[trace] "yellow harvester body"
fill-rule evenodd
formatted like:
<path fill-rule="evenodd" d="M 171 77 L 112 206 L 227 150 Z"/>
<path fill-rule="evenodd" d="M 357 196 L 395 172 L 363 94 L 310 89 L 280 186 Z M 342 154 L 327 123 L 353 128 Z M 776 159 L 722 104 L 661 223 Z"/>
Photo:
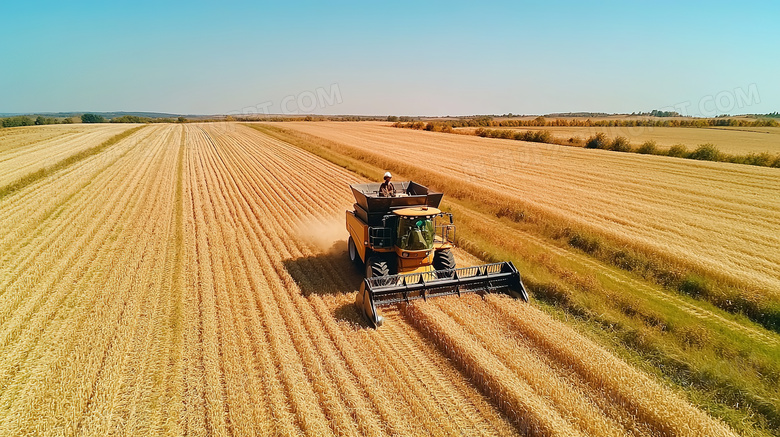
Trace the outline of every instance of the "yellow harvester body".
<path fill-rule="evenodd" d="M 452 251 L 455 232 L 452 215 L 441 211 L 438 207 L 443 194 L 431 192 L 424 186 L 408 181 L 394 184 L 399 195 L 392 197 L 379 196 L 379 184 L 355 184 L 350 186 L 356 199 L 353 210 L 346 211 L 346 227 L 349 234 L 348 251 L 351 260 L 365 268 L 365 279 L 361 285 L 356 304 L 375 328 L 383 322 L 375 306 L 409 301 L 414 299 L 472 292 L 504 292 L 527 301 L 527 295 L 519 274 L 511 262 L 498 263 L 457 269 Z"/>

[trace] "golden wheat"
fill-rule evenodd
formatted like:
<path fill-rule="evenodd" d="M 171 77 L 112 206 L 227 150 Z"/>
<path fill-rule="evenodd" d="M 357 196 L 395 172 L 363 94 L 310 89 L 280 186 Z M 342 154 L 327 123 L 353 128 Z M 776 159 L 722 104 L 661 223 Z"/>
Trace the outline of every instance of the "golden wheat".
<path fill-rule="evenodd" d="M 15 135 L 10 138 L 0 136 L 0 187 L 12 182 L 25 175 L 56 163 L 61 160 L 81 151 L 97 145 L 113 136 L 130 129 L 132 125 L 120 124 L 103 124 L 91 126 L 80 126 L 76 128 L 69 128 L 61 126 L 39 126 L 13 129 Z"/>
<path fill-rule="evenodd" d="M 360 277 L 343 254 L 343 211 L 353 203 L 345 184 L 360 181 L 352 174 L 288 144 L 235 124 L 147 126 L 107 150 L 30 184 L 0 200 L 0 435 L 444 435 L 613 435 L 650 433 L 683 434 L 681 420 L 692 430 L 720 432 L 725 428 L 585 339 L 565 330 L 561 341 L 575 341 L 620 372 L 611 381 L 554 340 L 561 327 L 519 303 L 502 299 L 443 300 L 438 304 L 386 310 L 388 325 L 377 331 L 366 329 L 353 304 Z M 335 227 L 334 239 L 321 242 L 301 230 L 314 229 L 326 234 Z M 662 407 L 652 408 L 648 399 L 663 394 Z M 491 314 L 496 321 L 470 324 Z M 531 328 L 516 319 L 522 316 L 534 322 Z M 508 320 L 516 326 L 500 330 Z"/>
<path fill-rule="evenodd" d="M 316 123 L 285 123 L 285 128 L 335 142 L 336 146 L 355 153 L 371 163 L 409 173 L 424 172 L 432 180 L 446 181 L 447 191 L 452 194 L 459 191 L 478 192 L 510 202 L 517 201 L 543 211 L 549 216 L 573 222 L 582 227 L 675 258 L 688 265 L 764 290 L 775 298 L 780 287 L 780 234 L 774 231 L 780 227 L 780 180 L 777 169 L 724 163 L 706 162 L 541 144 L 399 129 L 377 123 Z"/>

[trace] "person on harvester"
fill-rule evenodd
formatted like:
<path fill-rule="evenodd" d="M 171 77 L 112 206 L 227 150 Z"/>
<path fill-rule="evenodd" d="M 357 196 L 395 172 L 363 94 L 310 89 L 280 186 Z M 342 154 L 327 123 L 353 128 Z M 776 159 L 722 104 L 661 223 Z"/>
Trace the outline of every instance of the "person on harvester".
<path fill-rule="evenodd" d="M 396 191 L 391 181 L 392 176 L 390 172 L 386 172 L 384 175 L 384 182 L 380 185 L 379 192 L 380 197 L 396 197 Z"/>

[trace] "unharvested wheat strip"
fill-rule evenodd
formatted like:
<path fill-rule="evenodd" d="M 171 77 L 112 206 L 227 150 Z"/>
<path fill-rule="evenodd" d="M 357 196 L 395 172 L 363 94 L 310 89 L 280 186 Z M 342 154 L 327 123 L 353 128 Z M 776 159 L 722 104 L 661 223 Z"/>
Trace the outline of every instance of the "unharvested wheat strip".
<path fill-rule="evenodd" d="M 159 357 L 159 347 L 150 337 L 150 331 L 161 322 L 163 309 L 161 301 L 160 285 L 164 282 L 167 253 L 165 249 L 171 230 L 168 217 L 172 216 L 171 203 L 173 181 L 167 168 L 172 167 L 176 154 L 164 146 L 159 166 L 154 174 L 156 182 L 153 189 L 155 200 L 150 210 L 150 220 L 138 231 L 155 237 L 151 256 L 144 259 L 141 271 L 136 272 L 138 309 L 136 314 L 123 317 L 111 346 L 110 353 L 105 356 L 99 378 L 96 382 L 79 431 L 84 435 L 106 434 L 113 420 L 118 425 L 116 429 L 136 434 L 140 432 L 131 415 L 132 411 L 140 403 L 139 399 L 129 401 L 123 398 L 122 388 L 126 383 L 124 377 L 135 373 L 136 379 L 132 384 L 136 390 L 143 390 L 153 381 L 148 372 L 152 360 Z M 134 362 L 131 357 L 134 348 L 145 351 Z M 144 411 L 146 416 L 154 414 L 155 410 Z M 170 140 L 167 134 L 164 145 Z M 151 417 L 144 417 L 145 421 L 149 421 Z M 129 367 L 134 372 L 126 372 Z"/>
<path fill-rule="evenodd" d="M 448 412 L 459 411 L 459 414 L 450 414 L 451 419 L 458 425 L 462 433 L 468 434 L 476 432 L 481 435 L 515 435 L 516 431 L 503 415 L 487 402 L 485 397 L 466 381 L 461 374 L 452 368 L 452 364 L 429 343 L 425 343 L 417 330 L 403 320 L 399 318 L 397 322 L 389 326 L 402 332 L 397 337 L 407 350 L 411 351 L 405 358 L 413 368 L 417 367 L 426 371 L 420 382 L 428 386 L 433 394 L 437 389 L 445 393 L 447 406 L 445 408 Z M 465 419 L 464 423 L 460 420 L 461 416 Z"/>
<path fill-rule="evenodd" d="M 521 432 L 536 435 L 563 435 L 567 436 L 582 435 L 579 431 L 557 413 L 554 407 L 546 400 L 534 393 L 533 389 L 524 382 L 516 378 L 512 372 L 480 345 L 467 333 L 437 308 L 424 304 L 407 305 L 406 313 L 410 320 L 430 338 L 436 342 L 473 378 L 475 383 L 481 385 L 516 423 Z"/>
<path fill-rule="evenodd" d="M 51 398 L 46 393 L 42 391 L 42 387 L 47 387 L 52 388 L 52 385 L 38 384 L 33 381 L 27 386 L 40 393 L 39 394 L 27 393 L 22 397 L 31 400 L 36 398 L 43 399 L 47 399 L 46 403 L 54 402 L 50 407 L 50 411 L 54 410 L 58 404 L 56 404 L 56 399 L 63 400 L 68 398 L 59 397 Z M 65 372 L 69 370 L 66 366 L 56 366 L 49 368 L 58 373 Z M 78 340 L 71 335 L 67 341 L 68 344 L 64 345 L 61 349 L 64 353 L 70 347 L 67 345 Z M 46 372 L 41 374 L 36 374 L 36 380 L 39 375 L 47 380 L 55 379 L 57 375 L 47 376 Z M 98 287 L 92 287 L 91 289 L 96 291 L 91 299 L 97 299 L 100 294 Z M 42 420 L 35 424 L 38 428 L 47 426 Z M 86 300 L 83 304 L 88 308 L 94 304 Z M 57 416 L 52 415 L 52 417 L 48 417 L 50 422 L 53 420 L 62 420 L 57 418 Z M 53 387 L 56 387 L 59 392 L 64 387 L 55 385 Z M 31 405 L 46 405 L 33 401 Z M 74 329 L 81 329 L 78 324 L 73 326 Z M 59 353 L 58 358 L 52 357 L 61 360 L 63 355 Z M 22 417 L 31 417 L 29 414 L 25 415 L 23 413 Z M 42 411 L 47 411 L 45 407 Z M 84 317 L 88 316 L 85 312 Z"/>
<path fill-rule="evenodd" d="M 616 436 L 626 435 L 626 431 L 617 423 L 609 419 L 584 396 L 556 375 L 547 365 L 537 358 L 533 351 L 507 337 L 505 326 L 494 323 L 495 315 L 485 309 L 488 305 L 474 299 L 465 298 L 461 299 L 442 299 L 435 304 L 476 338 L 480 340 L 481 344 L 517 375 L 527 382 L 538 393 L 543 393 L 556 405 L 560 406 L 561 415 L 578 426 L 587 435 Z"/>
<path fill-rule="evenodd" d="M 182 414 L 184 406 L 183 399 L 185 388 L 183 377 L 185 336 L 186 298 L 186 231 L 187 210 L 186 197 L 186 128 L 183 124 L 180 129 L 180 141 L 176 166 L 177 174 L 175 205 L 175 241 L 172 249 L 175 253 L 171 287 L 173 303 L 170 318 L 170 341 L 166 355 L 168 360 L 167 371 L 163 378 L 167 384 L 161 400 L 162 406 L 161 420 L 153 430 L 161 435 L 182 435 L 184 431 L 182 420 Z"/>
<path fill-rule="evenodd" d="M 603 413 L 617 424 L 621 425 L 625 431 L 635 435 L 652 435 L 652 431 L 643 424 L 639 423 L 631 412 L 625 410 L 599 388 L 595 389 L 581 379 L 580 375 L 573 371 L 569 367 L 548 358 L 544 353 L 534 353 L 534 344 L 524 337 L 513 335 L 510 327 L 512 322 L 499 314 L 492 307 L 473 296 L 465 296 L 457 301 L 437 302 L 438 307 L 443 307 L 450 316 L 456 319 L 464 326 L 469 326 L 475 319 L 493 326 L 492 332 L 496 333 L 496 338 L 500 337 L 517 343 L 512 347 L 519 351 L 525 351 L 529 354 L 522 353 L 519 361 L 521 366 L 531 365 L 538 369 L 540 363 L 544 366 L 566 385 L 588 397 Z M 560 405 L 569 405 L 569 402 L 556 402 Z M 515 359 L 513 354 L 507 358 Z M 540 373 L 546 373 L 543 367 Z"/>
<path fill-rule="evenodd" d="M 305 424 L 305 428 L 313 432 L 321 433 L 324 431 L 321 424 L 326 423 L 324 416 L 317 418 L 316 416 L 308 417 L 304 415 L 301 420 Z M 284 346 L 287 347 L 295 347 L 296 344 L 300 344 L 306 340 L 300 332 L 300 326 L 292 325 L 289 322 L 285 321 L 291 336 L 292 343 Z M 298 364 L 296 359 L 294 366 L 299 370 L 290 375 L 309 373 L 310 382 L 304 383 L 308 385 L 313 383 L 315 387 L 319 385 L 320 387 L 318 391 L 322 391 L 322 383 L 317 381 L 317 373 L 305 372 L 305 366 Z M 302 360 L 307 361 L 306 355 L 300 356 L 300 351 L 297 354 L 288 349 L 287 355 L 291 357 L 298 355 Z M 280 302 L 280 295 L 278 291 L 274 290 L 274 294 L 277 296 L 277 305 L 283 305 L 284 301 Z M 223 186 L 223 191 L 230 193 L 232 189 L 227 186 Z M 272 272 L 265 272 L 267 278 L 271 280 L 273 276 Z M 286 311 L 281 311 L 282 319 L 290 314 Z M 271 289 L 275 289 L 274 280 L 270 282 Z M 212 148 L 219 147 L 214 143 L 212 143 Z M 220 159 L 215 165 L 221 164 L 222 160 Z M 288 361 L 287 367 L 294 363 Z M 311 361 L 308 365 L 315 365 Z M 220 185 L 214 184 L 215 188 Z M 301 389 L 306 386 L 299 386 Z M 307 403 L 312 404 L 312 402 Z"/>
<path fill-rule="evenodd" d="M 39 338 L 45 338 L 51 340 L 50 344 L 57 344 L 56 339 L 52 339 L 49 335 L 36 335 L 38 334 L 32 336 L 36 342 Z M 93 237 L 90 242 L 93 246 L 103 240 L 102 239 Z M 112 210 L 108 209 L 104 211 L 107 215 L 110 211 L 115 214 L 119 213 L 122 210 L 116 209 Z M 63 312 L 59 310 L 66 308 L 58 304 L 56 304 L 50 308 L 57 308 L 58 312 Z M 81 265 L 90 265 L 90 258 L 82 258 L 86 263 Z M 28 330 L 34 326 L 27 324 L 26 328 L 28 331 L 26 332 L 35 332 Z M 74 266 L 68 262 L 69 257 L 65 257 L 66 265 L 70 265 L 72 267 Z M 20 348 L 17 343 L 15 350 L 20 351 L 26 348 Z M 57 285 L 59 283 L 56 279 L 51 285 Z M 105 228 L 105 223 L 99 221 L 99 224 Z M 90 253 L 88 250 L 87 252 L 82 254 L 82 257 Z M 90 234 L 97 236 L 97 232 L 93 232 Z M 64 316 L 60 316 L 57 320 L 62 320 Z M 53 327 L 47 327 L 47 329 L 56 329 Z M 48 295 L 50 293 L 44 293 L 49 297 L 53 297 Z M 82 279 L 87 279 L 90 277 L 88 276 Z M 38 320 L 45 320 L 39 317 Z M 85 236 L 85 241 L 89 240 Z M 78 244 L 74 247 L 78 248 Z M 51 320 L 51 316 L 47 318 Z M 93 273 L 96 270 L 92 269 Z M 40 312 L 35 314 L 40 315 Z M 98 224 L 97 222 L 92 224 Z M 71 253 L 77 253 L 76 251 Z M 37 357 L 40 354 L 36 354 Z M 93 254 L 96 252 L 92 252 Z M 56 300 L 53 302 L 57 302 Z M 119 193 L 121 192 L 116 192 Z M 96 255 L 91 255 L 94 256 Z"/>
<path fill-rule="evenodd" d="M 539 346 L 540 350 L 564 364 L 572 367 L 596 388 L 600 388 L 609 392 L 616 401 L 624 404 L 626 409 L 636 410 L 637 416 L 659 432 L 670 435 L 704 435 L 713 436 L 734 435 L 726 426 L 714 420 L 701 411 L 696 409 L 673 393 L 654 382 L 648 377 L 616 358 L 600 347 L 588 341 L 566 326 L 545 316 L 538 310 L 527 305 L 519 305 L 498 296 L 488 296 L 487 301 L 513 322 L 511 326 L 518 334 L 527 336 Z"/>
<path fill-rule="evenodd" d="M 170 282 L 171 307 L 168 316 L 169 326 L 163 326 L 159 329 L 169 330 L 166 340 L 168 349 L 163 354 L 165 358 L 165 370 L 161 377 L 160 383 L 164 385 L 151 401 L 160 405 L 160 413 L 158 422 L 152 425 L 151 432 L 156 435 L 178 436 L 185 433 L 182 421 L 184 386 L 183 375 L 184 336 L 186 311 L 185 290 L 185 276 L 186 268 L 185 211 L 187 211 L 185 201 L 185 187 L 186 183 L 185 166 L 186 128 L 182 125 L 179 130 L 179 145 L 177 153 L 176 166 L 175 210 L 172 222 L 175 234 L 168 250 L 174 254 Z"/>
<path fill-rule="evenodd" d="M 178 147 L 176 151 L 175 170 L 175 182 L 173 194 L 173 212 L 170 216 L 172 237 L 168 243 L 167 253 L 171 258 L 171 263 L 166 272 L 165 294 L 168 298 L 164 322 L 155 327 L 160 346 L 158 351 L 155 355 L 160 357 L 159 369 L 151 378 L 156 387 L 149 395 L 140 394 L 138 404 L 145 404 L 138 408 L 139 412 L 148 411 L 158 412 L 156 421 L 150 423 L 148 434 L 177 436 L 183 434 L 181 423 L 182 397 L 184 389 L 181 377 L 183 334 L 183 301 L 184 263 L 183 192 L 184 176 L 185 126 L 176 127 Z"/>

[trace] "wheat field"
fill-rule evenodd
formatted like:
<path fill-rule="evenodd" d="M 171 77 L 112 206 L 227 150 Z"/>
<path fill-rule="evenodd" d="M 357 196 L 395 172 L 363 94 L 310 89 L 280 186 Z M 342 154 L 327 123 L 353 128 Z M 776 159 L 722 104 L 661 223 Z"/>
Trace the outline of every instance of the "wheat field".
<path fill-rule="evenodd" d="M 626 127 L 576 127 L 548 126 L 546 127 L 523 127 L 519 128 L 503 127 L 496 129 L 533 130 L 548 130 L 556 137 L 565 140 L 572 138 L 579 138 L 584 140 L 598 133 L 604 133 L 611 139 L 618 137 L 625 137 L 631 143 L 637 146 L 647 141 L 654 141 L 660 149 L 667 149 L 675 145 L 681 144 L 692 150 L 703 144 L 712 143 L 723 153 L 738 155 L 765 153 L 773 155 L 780 153 L 780 127 L 719 127 L 697 128 L 669 127 L 648 127 L 644 126 Z M 472 131 L 476 128 L 460 128 L 456 130 L 465 130 Z"/>
<path fill-rule="evenodd" d="M 780 199 L 780 172 L 776 169 L 724 163 L 705 162 L 568 147 L 392 128 L 385 123 L 349 123 L 315 122 L 311 123 L 286 123 L 283 127 L 338 143 L 339 147 L 355 150 L 371 159 L 380 160 L 399 167 L 410 166 L 444 177 L 460 179 L 460 189 L 507 196 L 545 211 L 551 215 L 650 249 L 760 289 L 776 300 L 780 295 Z"/>
<path fill-rule="evenodd" d="M 533 306 L 501 296 L 464 296 L 384 309 L 386 323 L 379 331 L 367 328 L 352 305 L 361 276 L 346 258 L 343 213 L 353 202 L 346 184 L 361 181 L 353 173 L 241 124 L 148 125 L 101 152 L 0 198 L 0 435 L 561 435 L 640 435 L 719 436 L 733 433 L 674 392 Z M 34 139 L 19 148 L 46 149 L 37 143 L 72 138 L 67 135 Z M 30 159 L 30 168 L 50 156 L 43 152 Z M 481 262 L 458 252 L 462 264 Z"/>
<path fill-rule="evenodd" d="M 75 153 L 97 145 L 111 137 L 130 128 L 130 125 L 114 124 L 98 124 L 94 125 L 53 125 L 6 129 L 0 131 L 0 187 L 5 185 L 23 176 L 55 163 Z"/>

